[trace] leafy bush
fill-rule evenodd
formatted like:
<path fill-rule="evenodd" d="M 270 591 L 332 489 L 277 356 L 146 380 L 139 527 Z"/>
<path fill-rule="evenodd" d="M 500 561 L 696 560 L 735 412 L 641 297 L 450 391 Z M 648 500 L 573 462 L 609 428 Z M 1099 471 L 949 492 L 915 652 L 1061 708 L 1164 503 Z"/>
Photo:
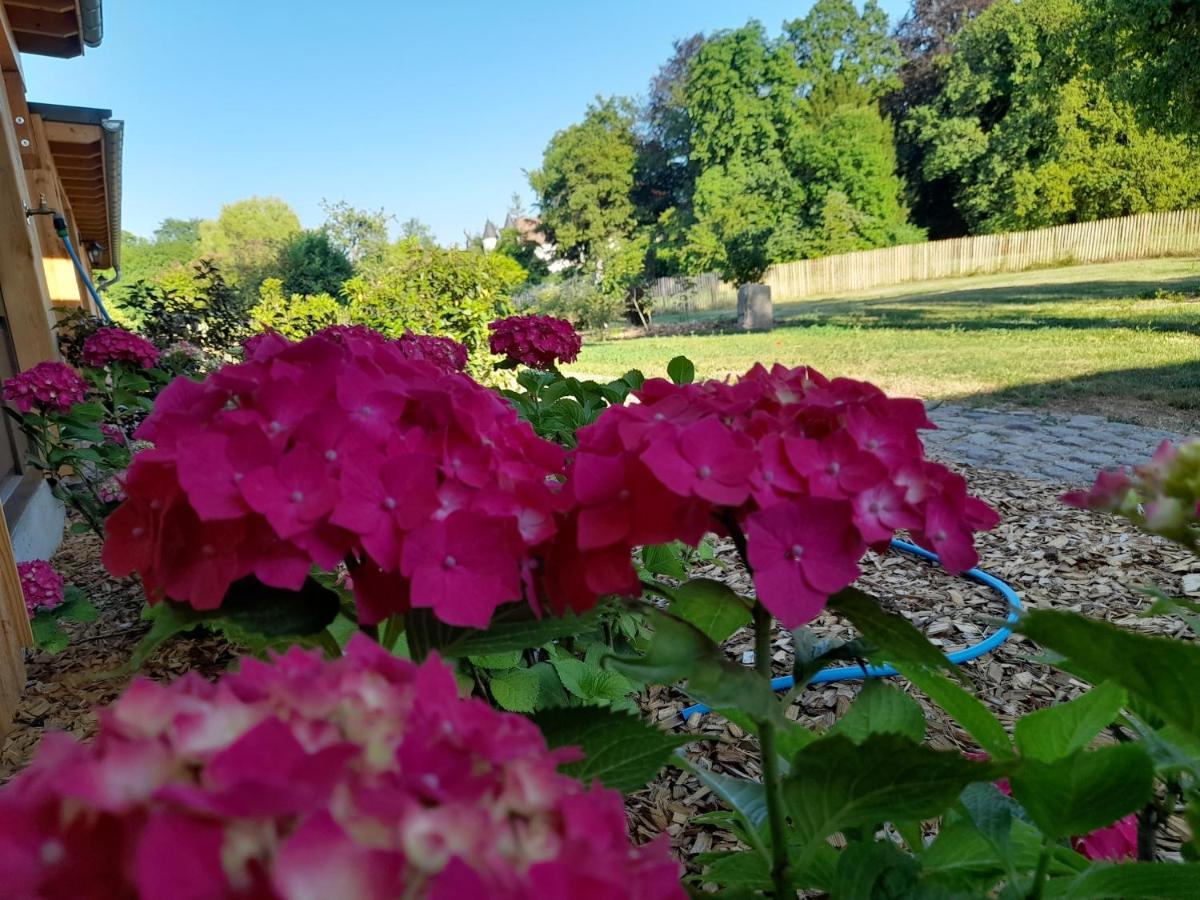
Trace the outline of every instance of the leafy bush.
<path fill-rule="evenodd" d="M 139 331 L 157 345 L 164 347 L 183 340 L 208 352 L 229 356 L 237 352 L 241 341 L 250 334 L 249 310 L 251 305 L 223 275 L 218 265 L 210 260 L 200 260 L 193 269 L 190 292 L 185 294 L 168 287 L 156 287 L 143 282 L 132 287 L 126 298 L 126 305 L 139 319 Z"/>
<path fill-rule="evenodd" d="M 260 287 L 260 302 L 249 311 L 251 321 L 258 330 L 274 331 L 292 340 L 299 340 L 310 336 L 323 328 L 343 323 L 347 317 L 344 308 L 328 293 L 309 295 L 297 293 L 285 297 L 282 280 L 269 277 Z"/>
<path fill-rule="evenodd" d="M 282 283 L 282 292 L 288 295 L 338 295 L 343 283 L 354 275 L 354 268 L 347 256 L 334 245 L 329 235 L 321 231 L 304 231 L 292 238 L 280 252 L 278 266 Z"/>
<path fill-rule="evenodd" d="M 58 653 L 69 644 L 69 636 L 61 627 L 62 621 L 92 622 L 98 617 L 98 612 L 77 587 L 65 584 L 63 577 L 44 559 L 18 563 L 17 569 L 25 604 L 29 617 L 35 645 L 44 652 Z"/>
<path fill-rule="evenodd" d="M 581 275 L 555 280 L 548 280 L 522 295 L 522 304 L 526 310 L 567 320 L 578 328 L 589 330 L 603 329 L 611 322 L 621 320 L 625 304 L 624 296 L 601 291 L 592 276 Z"/>
<path fill-rule="evenodd" d="M 343 290 L 349 302 L 350 323 L 366 326 L 392 337 L 399 337 L 409 330 L 421 334 L 451 337 L 466 345 L 472 357 L 470 372 L 481 376 L 488 371 L 487 357 L 488 323 L 510 311 L 510 293 L 525 280 L 525 273 L 516 262 L 502 255 L 426 245 L 412 238 L 392 246 L 383 262 L 346 282 Z"/>
<path fill-rule="evenodd" d="M 43 473 L 54 495 L 83 518 L 82 527 L 104 537 L 103 521 L 124 497 L 118 479 L 130 462 L 129 436 L 151 407 L 151 398 L 162 384 L 161 372 L 138 369 L 136 364 L 117 359 L 100 368 L 83 368 L 83 377 L 64 363 L 44 362 L 3 382 L 3 397 L 11 405 L 4 408 L 27 438 L 27 462 Z M 88 341 L 104 336 L 104 330 L 99 330 Z"/>

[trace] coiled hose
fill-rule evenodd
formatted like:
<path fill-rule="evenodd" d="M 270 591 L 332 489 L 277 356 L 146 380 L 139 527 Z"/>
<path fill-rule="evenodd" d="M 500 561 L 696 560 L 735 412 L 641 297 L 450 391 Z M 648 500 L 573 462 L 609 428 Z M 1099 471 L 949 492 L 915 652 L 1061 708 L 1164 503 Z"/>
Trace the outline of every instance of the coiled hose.
<path fill-rule="evenodd" d="M 1012 635 L 1011 625 L 1015 624 L 1023 607 L 1019 597 L 1010 585 L 1001 579 L 976 567 L 964 572 L 963 576 L 993 589 L 1006 601 L 1009 610 L 1005 625 L 974 645 L 946 654 L 947 660 L 957 665 L 984 655 L 994 650 Z M 893 677 L 900 674 L 896 669 L 889 666 L 842 666 L 823 669 L 810 680 L 809 684 L 820 684 L 843 680 Z M 937 554 L 915 544 L 895 538 L 890 542 L 893 548 L 929 561 L 941 562 Z M 789 690 L 794 686 L 793 676 L 782 676 L 771 680 L 772 689 L 778 692 Z M 682 713 L 684 720 L 694 714 L 702 714 L 709 711 L 709 707 L 702 704 L 695 704 L 684 709 Z"/>

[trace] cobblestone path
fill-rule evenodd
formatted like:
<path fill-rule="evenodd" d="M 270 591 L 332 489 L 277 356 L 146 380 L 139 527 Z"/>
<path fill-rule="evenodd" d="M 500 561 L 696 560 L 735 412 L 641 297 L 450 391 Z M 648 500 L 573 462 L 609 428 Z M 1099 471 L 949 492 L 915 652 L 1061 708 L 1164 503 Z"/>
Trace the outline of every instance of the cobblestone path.
<path fill-rule="evenodd" d="M 978 467 L 1017 472 L 1066 484 L 1090 483 L 1099 468 L 1119 464 L 1133 464 L 1146 460 L 1164 439 L 1179 439 L 1181 434 L 1112 421 L 1095 415 L 1067 415 L 1031 410 L 995 410 L 934 403 L 929 406 L 929 415 L 939 430 L 923 433 L 923 440 L 933 456 Z"/>

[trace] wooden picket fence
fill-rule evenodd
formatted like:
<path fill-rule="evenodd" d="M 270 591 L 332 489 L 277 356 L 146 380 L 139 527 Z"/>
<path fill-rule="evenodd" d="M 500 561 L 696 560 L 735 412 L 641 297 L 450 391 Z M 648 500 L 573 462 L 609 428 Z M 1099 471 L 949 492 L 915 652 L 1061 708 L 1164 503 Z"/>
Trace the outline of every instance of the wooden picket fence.
<path fill-rule="evenodd" d="M 779 264 L 770 267 L 763 281 L 771 287 L 774 301 L 795 300 L 858 292 L 899 284 L 968 275 L 1016 272 L 1041 267 L 1132 260 L 1200 253 L 1200 209 L 1142 214 L 1028 231 L 966 237 L 862 251 Z M 736 289 L 712 272 L 692 278 L 659 278 L 651 289 L 657 312 L 721 309 L 736 306 Z"/>

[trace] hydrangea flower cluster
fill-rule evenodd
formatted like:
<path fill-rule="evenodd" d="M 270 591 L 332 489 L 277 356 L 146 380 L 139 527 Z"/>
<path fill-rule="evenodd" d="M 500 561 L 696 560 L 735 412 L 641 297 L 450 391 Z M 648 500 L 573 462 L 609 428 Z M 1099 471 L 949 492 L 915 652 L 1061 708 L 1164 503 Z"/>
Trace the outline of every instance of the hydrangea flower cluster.
<path fill-rule="evenodd" d="M 77 403 L 83 402 L 87 388 L 86 384 L 76 371 L 66 364 L 58 362 L 42 362 L 4 382 L 3 397 L 22 413 L 28 413 L 36 408 L 41 412 L 64 412 Z"/>
<path fill-rule="evenodd" d="M 463 372 L 466 368 L 468 360 L 468 351 L 465 345 L 453 338 L 430 335 L 417 334 L 408 329 L 397 341 L 406 358 L 429 362 L 448 372 Z"/>
<path fill-rule="evenodd" d="M 175 356 L 187 359 L 198 359 L 202 357 L 204 352 L 201 348 L 186 340 L 180 339 L 167 346 L 163 352 L 163 356 Z"/>
<path fill-rule="evenodd" d="M 204 609 L 217 608 L 231 583 L 253 573 L 263 584 L 299 589 L 313 565 L 327 571 L 349 563 L 361 622 L 374 623 L 414 607 L 429 608 L 446 623 L 484 628 L 498 604 L 526 597 L 539 546 L 552 537 L 565 500 L 559 487 L 564 461 L 562 449 L 536 436 L 501 397 L 468 378 L 407 357 L 397 342 L 370 331 L 334 327 L 297 343 L 266 333 L 247 346 L 247 361 L 223 367 L 200 383 L 178 378 L 159 395 L 154 410 L 134 436 L 154 443 L 154 448 L 136 455 L 124 479 L 128 499 L 108 519 L 103 561 L 115 575 L 139 574 L 151 603 L 168 597 Z"/>
<path fill-rule="evenodd" d="M 157 364 L 159 357 L 159 350 L 149 341 L 117 325 L 98 329 L 83 343 L 80 358 L 84 366 L 103 367 L 115 362 L 122 361 L 130 362 L 142 368 L 151 368 Z"/>
<path fill-rule="evenodd" d="M 63 603 L 65 585 L 64 578 L 45 560 L 33 560 L 17 564 L 18 573 L 26 608 L 31 617 L 40 610 L 52 610 Z"/>
<path fill-rule="evenodd" d="M 433 658 L 419 667 L 358 636 L 335 663 L 296 648 L 268 663 L 250 659 L 215 685 L 192 673 L 167 686 L 140 679 L 111 707 L 101 711 L 99 736 L 87 745 L 55 732 L 47 735 L 33 764 L 0 791 L 0 819 L 21 826 L 0 829 L 0 864 L 9 896 L 68 896 L 86 885 L 89 897 L 178 898 L 181 883 L 192 897 L 236 896 L 381 900 L 398 897 L 591 898 L 682 898 L 677 866 L 663 841 L 637 848 L 629 843 L 621 797 L 611 790 L 584 787 L 556 770 L 572 751 L 548 751 L 536 726 L 521 716 L 495 711 L 480 700 L 459 700 L 451 668 Z"/>
<path fill-rule="evenodd" d="M 115 444 L 123 446 L 129 442 L 125 433 L 118 425 L 111 423 L 101 423 L 99 427 L 106 441 Z"/>
<path fill-rule="evenodd" d="M 507 317 L 488 324 L 490 331 L 489 344 L 491 352 L 535 369 L 547 370 L 554 368 L 557 363 L 570 363 L 576 359 L 582 345 L 580 336 L 568 321 L 554 317 L 537 315 Z"/>
<path fill-rule="evenodd" d="M 126 493 L 124 488 L 123 473 L 105 479 L 97 488 L 97 493 L 100 501 L 107 504 L 118 503 L 126 499 Z"/>
<path fill-rule="evenodd" d="M 1128 519 L 1147 531 L 1160 535 L 1195 550 L 1200 549 L 1200 438 L 1191 438 L 1176 445 L 1164 440 L 1149 462 L 1131 469 L 1112 469 L 1099 472 L 1090 490 L 1067 493 L 1063 499 L 1068 505 L 1116 514 Z"/>
<path fill-rule="evenodd" d="M 898 529 L 907 529 L 917 541 L 935 550 L 949 572 L 963 571 L 977 562 L 972 532 L 992 527 L 999 519 L 988 506 L 967 494 L 965 480 L 924 457 L 918 429 L 932 427 L 919 400 L 889 398 L 872 384 L 846 379 L 828 380 L 813 369 L 757 366 L 735 383 L 707 382 L 681 386 L 659 379 L 646 382 L 635 405 L 609 408 L 595 423 L 580 430 L 569 483 L 574 509 L 571 523 L 562 530 L 557 552 L 577 564 L 546 567 L 559 580 L 555 590 L 581 604 L 594 593 L 630 593 L 639 590 L 629 554 L 634 546 L 680 540 L 694 544 L 709 530 L 729 534 L 734 525 L 745 535 L 758 598 L 787 627 L 796 627 L 818 616 L 829 595 L 851 584 L 859 574 L 858 562 L 868 546 L 884 547 Z"/>

